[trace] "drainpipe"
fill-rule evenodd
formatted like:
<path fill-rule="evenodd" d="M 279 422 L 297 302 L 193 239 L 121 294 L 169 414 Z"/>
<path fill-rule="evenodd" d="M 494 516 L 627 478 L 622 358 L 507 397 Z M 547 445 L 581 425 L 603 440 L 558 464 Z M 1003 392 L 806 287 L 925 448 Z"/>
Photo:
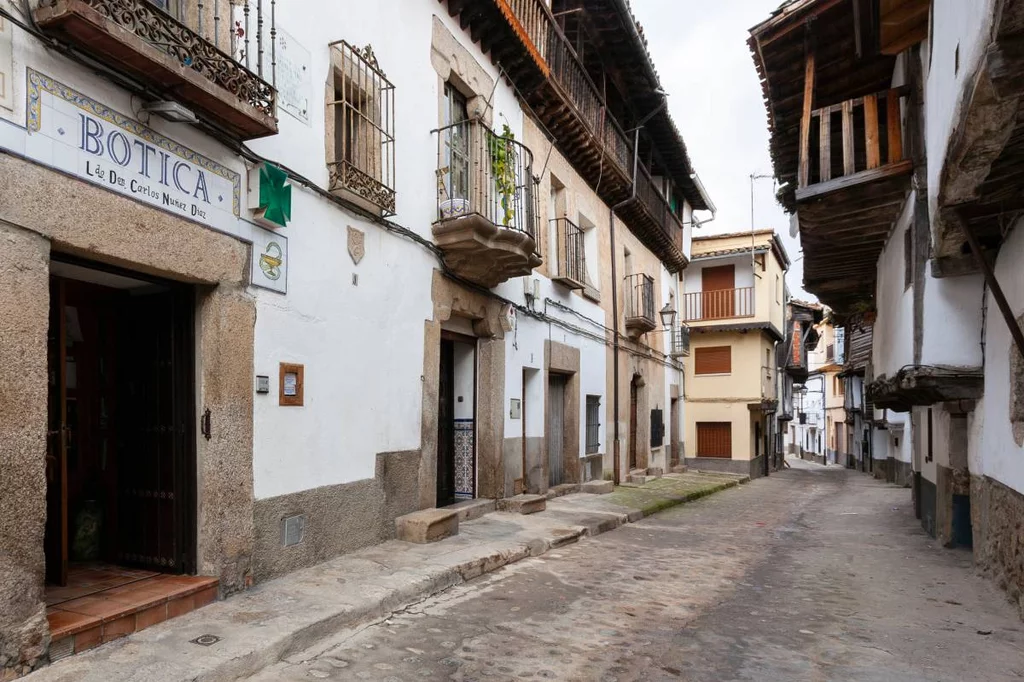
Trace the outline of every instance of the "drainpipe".
<path fill-rule="evenodd" d="M 630 197 L 610 207 L 609 215 L 611 259 L 613 326 L 613 483 L 617 486 L 620 482 L 620 465 L 621 461 L 620 442 L 620 432 L 619 361 L 620 349 L 617 262 L 615 219 L 616 211 L 637 201 L 637 187 L 636 182 L 638 171 L 639 132 L 645 123 L 667 105 L 667 94 L 659 90 L 662 97 L 661 103 L 639 122 L 634 129 L 634 148 L 632 178 L 632 188 Z"/>

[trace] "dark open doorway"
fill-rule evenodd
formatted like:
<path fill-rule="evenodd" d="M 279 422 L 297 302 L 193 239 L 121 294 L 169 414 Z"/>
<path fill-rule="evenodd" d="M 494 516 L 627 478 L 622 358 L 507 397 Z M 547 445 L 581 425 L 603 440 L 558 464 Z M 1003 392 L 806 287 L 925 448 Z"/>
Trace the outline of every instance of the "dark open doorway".
<path fill-rule="evenodd" d="M 190 287 L 71 259 L 52 261 L 49 344 L 49 428 L 46 461 L 47 487 L 47 518 L 45 548 L 47 582 L 65 586 L 70 566 L 94 563 L 113 564 L 169 573 L 193 573 L 196 560 L 195 519 L 194 292 Z"/>
<path fill-rule="evenodd" d="M 451 505 L 459 500 L 476 498 L 476 398 L 476 338 L 443 330 L 440 345 L 438 424 L 438 452 L 436 482 L 436 507 Z"/>

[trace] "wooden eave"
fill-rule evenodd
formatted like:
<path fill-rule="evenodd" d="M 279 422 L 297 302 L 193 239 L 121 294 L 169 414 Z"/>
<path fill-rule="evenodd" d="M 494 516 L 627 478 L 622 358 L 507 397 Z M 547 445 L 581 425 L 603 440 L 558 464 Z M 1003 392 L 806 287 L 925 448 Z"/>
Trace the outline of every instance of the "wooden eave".
<path fill-rule="evenodd" d="M 797 206 L 804 260 L 804 288 L 817 296 L 821 302 L 838 311 L 846 311 L 873 300 L 877 262 L 894 222 L 902 212 L 910 188 L 912 165 L 907 161 L 839 179 L 850 180 L 860 176 L 860 181 L 835 187 L 831 191 L 807 193 Z"/>
<path fill-rule="evenodd" d="M 962 93 L 965 104 L 942 162 L 939 185 L 939 211 L 934 221 L 933 252 L 936 259 L 955 258 L 969 252 L 960 225 L 963 220 L 973 231 L 983 247 L 993 252 L 997 250 L 1008 227 L 1024 213 L 1024 194 L 1020 190 L 1024 177 L 1024 0 L 1007 0 L 998 4 L 999 12 L 993 17 L 992 40 L 988 45 L 978 71 L 964 80 Z"/>
<path fill-rule="evenodd" d="M 857 57 L 858 47 L 853 8 L 854 0 L 801 0 L 786 6 L 770 19 L 753 28 L 748 42 L 760 80 L 769 124 L 770 150 L 776 177 L 781 184 L 788 183 L 789 190 L 781 197 L 785 208 L 791 212 L 795 207 L 794 191 L 797 186 L 800 148 L 800 127 L 804 103 L 805 59 L 808 45 L 812 46 L 815 56 L 815 84 L 813 108 L 829 106 L 886 89 L 890 86 L 896 58 L 871 49 L 877 42 L 877 29 L 862 17 L 860 34 L 861 56 Z"/>
<path fill-rule="evenodd" d="M 941 402 L 981 399 L 984 394 L 984 374 L 980 367 L 963 369 L 919 366 L 912 366 L 901 370 L 892 377 L 882 376 L 865 386 L 865 398 L 880 409 L 891 409 L 898 412 L 908 412 L 915 406 L 926 406 Z"/>
<path fill-rule="evenodd" d="M 655 92 L 660 86 L 660 80 L 643 38 L 637 30 L 635 20 L 625 0 L 565 0 L 564 5 L 581 7 L 586 15 L 586 21 L 600 42 L 603 61 L 611 77 L 621 88 L 634 117 L 641 118 L 660 105 L 662 96 Z M 652 174 L 671 177 L 689 204 L 696 210 L 706 210 L 710 208 L 692 178 L 693 168 L 683 137 L 665 108 L 645 124 L 643 132 L 652 144 L 656 165 L 660 166 Z M 620 121 L 624 128 L 632 122 Z"/>

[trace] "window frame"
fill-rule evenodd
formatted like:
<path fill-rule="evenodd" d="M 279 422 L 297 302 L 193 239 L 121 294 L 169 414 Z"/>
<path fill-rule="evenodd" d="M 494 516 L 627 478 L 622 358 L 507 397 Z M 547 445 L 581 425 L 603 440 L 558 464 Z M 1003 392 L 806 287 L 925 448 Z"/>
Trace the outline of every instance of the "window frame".
<path fill-rule="evenodd" d="M 371 46 L 356 48 L 342 39 L 331 44 L 331 70 L 328 77 L 329 94 L 326 103 L 327 135 L 327 163 L 330 174 L 330 190 L 365 208 L 381 211 L 385 215 L 394 215 L 396 190 L 395 127 L 395 87 L 380 67 Z"/>
<path fill-rule="evenodd" d="M 585 404 L 585 433 L 586 437 L 585 448 L 585 454 L 597 454 L 600 450 L 600 428 L 601 424 L 600 419 L 600 414 L 601 396 L 597 395 L 586 395 Z M 591 439 L 591 431 L 593 428 L 593 442 Z M 592 416 L 595 418 L 592 422 Z"/>
<path fill-rule="evenodd" d="M 721 346 L 703 346 L 692 349 L 694 360 L 694 376 L 723 376 L 732 374 L 732 345 L 723 345 Z M 728 371 L 720 372 L 716 372 L 700 371 L 700 357 L 710 351 L 720 351 L 723 349 L 728 349 Z"/>

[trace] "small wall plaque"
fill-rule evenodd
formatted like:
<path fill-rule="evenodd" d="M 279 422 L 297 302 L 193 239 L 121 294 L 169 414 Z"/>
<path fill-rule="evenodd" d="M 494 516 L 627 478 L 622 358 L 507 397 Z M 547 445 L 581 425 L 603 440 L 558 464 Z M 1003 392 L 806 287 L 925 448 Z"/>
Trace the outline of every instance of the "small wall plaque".
<path fill-rule="evenodd" d="M 304 406 L 304 366 L 300 364 L 280 363 L 279 392 L 279 406 Z"/>
<path fill-rule="evenodd" d="M 510 419 L 521 419 L 521 400 L 514 398 L 510 400 Z"/>
<path fill-rule="evenodd" d="M 257 375 L 256 380 L 256 392 L 259 394 L 265 394 L 269 393 L 269 376 L 263 375 Z"/>

